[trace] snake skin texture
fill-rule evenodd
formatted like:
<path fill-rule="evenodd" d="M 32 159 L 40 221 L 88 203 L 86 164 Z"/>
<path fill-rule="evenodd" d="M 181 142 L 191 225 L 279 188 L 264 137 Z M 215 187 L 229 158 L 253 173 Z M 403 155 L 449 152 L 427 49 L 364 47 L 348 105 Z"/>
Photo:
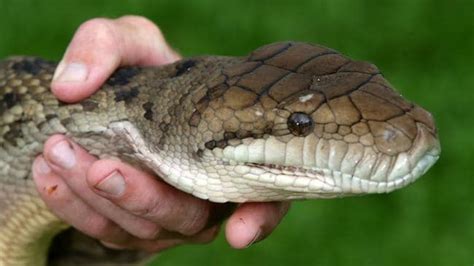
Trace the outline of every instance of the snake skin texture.
<path fill-rule="evenodd" d="M 0 62 L 0 265 L 29 265 L 54 264 L 52 253 L 61 256 L 64 265 L 73 265 L 81 254 L 96 263 L 117 258 L 116 253 L 81 250 L 81 240 L 71 236 L 48 251 L 54 236 L 67 227 L 49 212 L 39 197 L 31 178 L 31 164 L 34 157 L 43 150 L 42 144 L 51 134 L 60 133 L 69 136 L 92 153 L 100 157 L 114 157 L 153 171 L 172 186 L 201 198 L 217 202 L 266 201 L 337 197 L 362 194 L 389 192 L 407 185 L 426 172 L 439 157 L 440 147 L 433 119 L 427 111 L 401 97 L 384 78 L 376 66 L 365 62 L 354 61 L 333 50 L 321 46 L 292 42 L 282 42 L 261 47 L 245 57 L 206 56 L 189 58 L 166 66 L 147 68 L 130 67 L 119 69 L 93 97 L 75 104 L 66 104 L 59 101 L 48 90 L 56 64 L 38 58 L 26 57 L 11 58 Z M 141 257 L 132 254 L 123 260 L 128 263 Z M 55 187 L 45 188 L 49 193 L 54 193 Z"/>

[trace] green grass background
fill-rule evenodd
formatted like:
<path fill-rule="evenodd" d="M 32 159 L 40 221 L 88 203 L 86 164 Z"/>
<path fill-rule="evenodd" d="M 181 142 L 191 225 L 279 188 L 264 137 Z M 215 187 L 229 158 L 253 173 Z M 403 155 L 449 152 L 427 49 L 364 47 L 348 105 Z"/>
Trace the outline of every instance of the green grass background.
<path fill-rule="evenodd" d="M 185 55 L 210 54 L 242 55 L 263 44 L 281 40 L 297 40 L 318 43 L 334 48 L 354 58 L 367 60 L 376 64 L 403 95 L 431 111 L 436 119 L 443 149 L 441 158 L 425 177 L 407 188 L 391 194 L 332 200 L 297 202 L 276 231 L 266 240 L 242 251 L 233 250 L 226 243 L 222 234 L 214 243 L 205 246 L 189 245 L 166 251 L 157 257 L 155 265 L 474 265 L 474 259 L 474 140 L 474 118 L 472 109 L 474 102 L 474 47 L 474 1 L 439 1 L 417 0 L 391 1 L 352 1 L 348 0 L 306 1 L 118 1 L 78 1 L 0 0 L 0 57 L 16 54 L 36 55 L 59 60 L 74 31 L 83 21 L 97 16 L 115 17 L 126 14 L 136 14 L 146 16 L 160 25 L 170 43 Z"/>

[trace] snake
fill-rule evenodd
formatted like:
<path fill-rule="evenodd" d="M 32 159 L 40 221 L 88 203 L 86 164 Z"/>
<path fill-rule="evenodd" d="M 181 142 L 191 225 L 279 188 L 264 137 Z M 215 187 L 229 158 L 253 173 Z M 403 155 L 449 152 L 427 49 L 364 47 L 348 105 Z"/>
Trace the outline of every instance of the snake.
<path fill-rule="evenodd" d="M 329 198 L 390 192 L 408 185 L 426 172 L 438 160 L 441 149 L 433 116 L 421 107 L 403 98 L 384 77 L 376 66 L 367 62 L 353 60 L 332 49 L 308 43 L 287 41 L 265 45 L 244 56 L 198 56 L 186 58 L 171 64 L 154 67 L 123 67 L 118 69 L 94 95 L 80 102 L 69 104 L 58 100 L 49 90 L 56 63 L 36 57 L 20 56 L 3 59 L 0 65 L 0 265 L 56 265 L 51 255 L 53 248 L 66 265 L 74 265 L 76 257 L 88 257 L 97 261 L 114 258 L 127 251 L 80 252 L 82 238 L 72 235 L 58 247 L 57 236 L 72 229 L 49 211 L 40 197 L 32 179 L 31 166 L 33 159 L 42 151 L 45 140 L 53 134 L 64 134 L 99 158 L 116 158 L 154 172 L 161 179 L 182 191 L 212 202 L 258 202 Z"/>

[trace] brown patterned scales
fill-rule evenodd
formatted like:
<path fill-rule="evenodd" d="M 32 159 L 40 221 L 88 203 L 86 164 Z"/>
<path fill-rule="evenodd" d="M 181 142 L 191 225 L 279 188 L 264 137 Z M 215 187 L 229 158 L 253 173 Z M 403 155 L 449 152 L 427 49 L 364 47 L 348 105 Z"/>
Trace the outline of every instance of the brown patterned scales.
<path fill-rule="evenodd" d="M 438 158 L 440 149 L 435 126 L 429 113 L 404 99 L 393 89 L 374 65 L 351 60 L 333 50 L 310 44 L 287 42 L 262 46 L 245 58 L 208 56 L 185 59 L 170 65 L 151 68 L 125 68 L 118 70 L 96 94 L 82 102 L 68 105 L 58 101 L 48 90 L 55 65 L 37 58 L 19 57 L 3 61 L 0 67 L 0 265 L 37 265 L 44 263 L 51 238 L 66 227 L 48 211 L 37 195 L 30 174 L 32 158 L 42 150 L 42 144 L 50 134 L 65 133 L 93 153 L 101 157 L 115 157 L 152 170 L 173 186 L 201 198 L 217 202 L 265 201 L 336 197 L 359 194 L 388 192 L 407 185 L 425 172 Z M 116 254 L 91 244 L 83 259 L 73 255 L 82 240 L 73 238 L 56 253 L 59 262 L 70 264 L 79 261 L 96 262 L 117 258 Z M 126 256 L 120 259 L 127 261 L 136 257 Z"/>

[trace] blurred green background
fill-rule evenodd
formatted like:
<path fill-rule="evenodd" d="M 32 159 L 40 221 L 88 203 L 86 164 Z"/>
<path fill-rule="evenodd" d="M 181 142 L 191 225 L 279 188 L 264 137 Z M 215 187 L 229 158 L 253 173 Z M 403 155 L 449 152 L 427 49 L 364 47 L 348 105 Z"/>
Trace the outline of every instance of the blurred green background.
<path fill-rule="evenodd" d="M 474 111 L 474 66 L 474 1 L 430 1 L 426 0 L 384 1 L 352 1 L 348 0 L 306 1 L 131 1 L 70 1 L 0 0 L 0 57 L 16 54 L 36 55 L 59 60 L 75 29 L 84 21 L 97 16 L 115 17 L 126 14 L 136 14 L 148 17 L 159 25 L 172 45 L 184 55 L 213 54 L 242 55 L 263 44 L 280 40 L 297 40 L 318 43 L 334 48 L 354 58 L 368 60 L 378 65 L 388 79 L 405 96 L 431 111 L 436 119 L 443 149 L 441 159 L 426 176 L 407 188 L 390 194 L 332 200 L 297 202 L 276 231 L 266 240 L 242 251 L 233 250 L 226 244 L 223 234 L 214 243 L 204 246 L 183 246 L 163 253 L 156 258 L 156 265 L 395 265 L 474 265 L 474 162 Z"/>

